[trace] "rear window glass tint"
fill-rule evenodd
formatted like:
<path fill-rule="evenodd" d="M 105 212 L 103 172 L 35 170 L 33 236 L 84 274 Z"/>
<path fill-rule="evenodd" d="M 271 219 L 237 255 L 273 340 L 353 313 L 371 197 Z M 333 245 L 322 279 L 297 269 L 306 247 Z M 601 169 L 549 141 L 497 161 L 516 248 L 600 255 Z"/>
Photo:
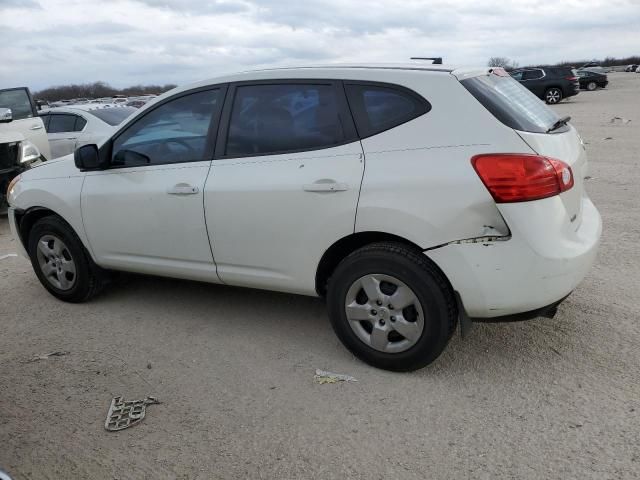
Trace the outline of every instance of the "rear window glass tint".
<path fill-rule="evenodd" d="M 346 84 L 345 87 L 350 105 L 360 137 L 368 137 L 405 123 L 429 111 L 431 105 L 420 96 L 400 88 L 362 84 Z"/>
<path fill-rule="evenodd" d="M 559 116 L 532 93 L 513 78 L 500 76 L 492 74 L 462 80 L 461 84 L 486 108 L 500 121 L 507 126 L 517 130 L 538 133 L 545 133 L 559 120 Z M 558 132 L 566 131 L 567 126 L 553 131 Z"/>
<path fill-rule="evenodd" d="M 226 149 L 226 154 L 235 156 L 291 152 L 329 147 L 342 143 L 345 136 L 340 119 L 338 101 L 333 85 L 276 84 L 274 85 L 262 85 L 242 86 L 237 88 L 230 121 Z"/>
<path fill-rule="evenodd" d="M 90 110 L 89 113 L 90 113 L 109 125 L 114 126 L 119 124 L 125 119 L 133 113 L 137 111 L 137 109 L 133 107 L 114 107 L 112 108 L 102 108 Z"/>

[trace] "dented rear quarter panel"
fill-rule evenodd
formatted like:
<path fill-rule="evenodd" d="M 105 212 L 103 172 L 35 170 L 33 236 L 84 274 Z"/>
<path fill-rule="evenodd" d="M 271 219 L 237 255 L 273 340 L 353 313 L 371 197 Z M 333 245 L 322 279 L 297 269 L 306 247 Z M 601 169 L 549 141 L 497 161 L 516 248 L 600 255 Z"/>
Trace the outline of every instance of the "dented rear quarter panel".
<path fill-rule="evenodd" d="M 514 130 L 497 121 L 452 75 L 439 73 L 429 75 L 422 72 L 412 75 L 402 72 L 394 82 L 417 91 L 432 104 L 431 111 L 411 121 L 362 141 L 365 158 L 365 169 L 356 218 L 356 232 L 380 231 L 398 235 L 411 241 L 424 249 L 431 248 L 453 241 L 487 235 L 508 235 L 509 231 L 493 199 L 471 165 L 470 159 L 476 154 L 510 152 L 533 153 L 531 149 Z"/>

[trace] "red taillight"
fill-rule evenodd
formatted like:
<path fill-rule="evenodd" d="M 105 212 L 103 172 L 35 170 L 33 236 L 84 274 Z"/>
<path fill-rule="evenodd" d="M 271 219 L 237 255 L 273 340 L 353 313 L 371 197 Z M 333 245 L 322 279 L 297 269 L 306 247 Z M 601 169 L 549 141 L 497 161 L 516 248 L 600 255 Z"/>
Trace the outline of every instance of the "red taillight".
<path fill-rule="evenodd" d="M 472 157 L 471 162 L 478 175 L 497 203 L 521 202 L 541 199 L 556 195 L 573 187 L 574 183 L 572 170 L 567 164 L 559 160 L 537 155 L 525 154 L 485 154 Z"/>
<path fill-rule="evenodd" d="M 565 77 L 565 79 L 570 81 L 574 81 L 578 80 L 578 78 L 574 76 L 567 76 L 569 77 Z"/>

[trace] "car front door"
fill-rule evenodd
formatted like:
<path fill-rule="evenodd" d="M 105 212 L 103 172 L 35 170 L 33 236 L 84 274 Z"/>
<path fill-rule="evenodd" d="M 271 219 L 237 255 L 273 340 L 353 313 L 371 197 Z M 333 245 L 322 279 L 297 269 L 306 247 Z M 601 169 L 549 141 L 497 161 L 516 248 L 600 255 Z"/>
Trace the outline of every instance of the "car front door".
<path fill-rule="evenodd" d="M 521 83 L 525 86 L 536 95 L 541 98 L 544 96 L 545 91 L 544 72 L 540 69 L 531 69 L 529 70 L 524 70 L 523 73 Z"/>
<path fill-rule="evenodd" d="M 0 107 L 12 109 L 12 121 L 3 125 L 2 130 L 10 131 L 19 133 L 26 139 L 35 144 L 46 160 L 51 159 L 49 143 L 42 119 L 38 116 L 37 109 L 27 88 L 0 89 Z"/>
<path fill-rule="evenodd" d="M 323 254 L 337 240 L 353 233 L 358 197 L 364 169 L 363 154 L 340 82 L 297 80 L 238 84 L 230 89 L 214 159 L 205 190 L 205 214 L 220 279 L 229 284 L 314 294 L 316 268 Z"/>
<path fill-rule="evenodd" d="M 216 282 L 218 281 L 206 228 L 203 207 L 203 196 L 205 181 L 209 172 L 221 106 L 226 90 L 225 86 L 185 93 L 164 102 L 131 121 L 100 149 L 111 160 L 107 170 L 87 172 L 82 191 L 82 216 L 90 246 L 97 261 L 101 266 L 129 271 Z"/>

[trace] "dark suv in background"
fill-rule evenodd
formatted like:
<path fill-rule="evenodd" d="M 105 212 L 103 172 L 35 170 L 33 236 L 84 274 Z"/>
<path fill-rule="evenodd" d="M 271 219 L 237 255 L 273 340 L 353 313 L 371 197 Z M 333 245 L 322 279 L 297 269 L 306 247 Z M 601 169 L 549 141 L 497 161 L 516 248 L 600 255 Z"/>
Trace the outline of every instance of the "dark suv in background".
<path fill-rule="evenodd" d="M 511 71 L 509 74 L 541 99 L 546 101 L 549 104 L 555 104 L 559 102 L 563 99 L 578 94 L 580 89 L 578 78 L 570 67 L 531 67 Z"/>

